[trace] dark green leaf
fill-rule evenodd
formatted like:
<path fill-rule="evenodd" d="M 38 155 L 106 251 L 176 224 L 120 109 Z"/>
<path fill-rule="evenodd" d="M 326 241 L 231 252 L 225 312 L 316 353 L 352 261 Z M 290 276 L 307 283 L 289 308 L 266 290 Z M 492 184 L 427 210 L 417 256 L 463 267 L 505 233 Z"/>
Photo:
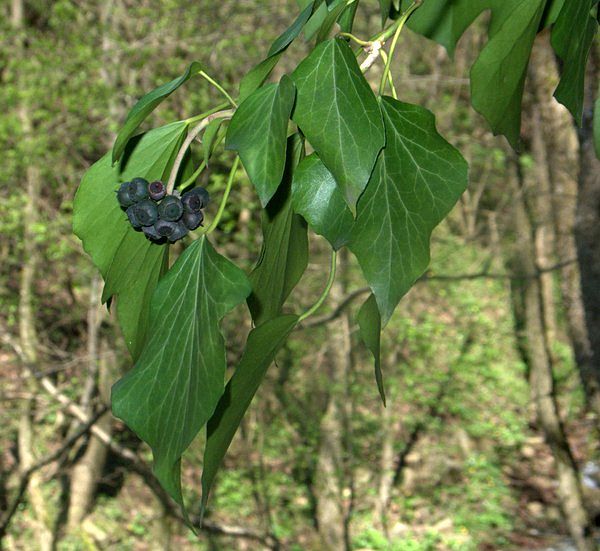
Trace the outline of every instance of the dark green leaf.
<path fill-rule="evenodd" d="M 384 26 L 390 14 L 390 13 L 392 6 L 392 0 L 379 0 L 379 1 L 381 16 L 382 27 Z"/>
<path fill-rule="evenodd" d="M 222 460 L 246 411 L 276 354 L 296 325 L 299 317 L 288 315 L 269 320 L 251 331 L 248 337 L 244 353 L 218 404 L 214 414 L 208 422 L 207 431 L 207 440 L 204 455 L 202 479 L 202 515 L 206 507 L 211 487 Z"/>
<path fill-rule="evenodd" d="M 494 33 L 490 30 L 490 39 L 471 68 L 471 93 L 473 107 L 486 118 L 495 134 L 503 133 L 514 147 L 518 145 L 520 133 L 521 103 L 527 68 L 532 46 L 544 11 L 545 0 L 521 0 L 511 13 L 506 18 L 503 26 Z M 494 18 L 501 14 L 494 13 Z"/>
<path fill-rule="evenodd" d="M 489 122 L 494 132 L 504 134 L 513 146 L 517 146 L 520 130 L 521 102 L 527 67 L 534 38 L 542 22 L 547 0 L 487 0 L 476 2 L 469 0 L 442 0 L 435 2 L 424 2 L 409 21 L 410 28 L 444 45 L 452 55 L 459 39 L 470 24 L 485 10 L 490 9 L 492 13 L 488 34 L 490 38 L 471 69 L 471 92 L 473 105 Z M 403 4 L 405 8 L 410 4 L 410 0 L 404 0 Z"/>
<path fill-rule="evenodd" d="M 248 72 L 241 80 L 238 103 L 242 103 L 245 99 L 263 84 L 281 57 L 281 52 L 264 60 Z"/>
<path fill-rule="evenodd" d="M 303 159 L 299 165 L 294 175 L 292 189 L 292 199 L 294 211 L 303 216 L 314 231 L 328 240 L 334 249 L 338 250 L 348 242 L 354 220 L 340 192 L 332 175 L 323 164 L 315 153 Z"/>
<path fill-rule="evenodd" d="M 357 318 L 361 338 L 374 357 L 374 369 L 377 386 L 382 401 L 385 407 L 386 403 L 385 392 L 381 367 L 380 352 L 381 330 L 381 318 L 375 297 L 372 293 L 360 309 Z"/>
<path fill-rule="evenodd" d="M 321 27 L 328 14 L 328 6 L 324 1 L 319 3 L 317 2 L 314 3 L 313 11 L 312 15 L 309 20 L 304 27 L 304 36 L 307 41 L 312 39 Z"/>
<path fill-rule="evenodd" d="M 224 340 L 219 328 L 219 322 L 226 314 L 245 299 L 250 291 L 250 285 L 243 271 L 216 252 L 204 235 L 186 249 L 156 287 L 151 303 L 150 337 L 135 367 L 112 387 L 112 406 L 114 415 L 123 420 L 139 437 L 151 446 L 154 459 L 154 472 L 161 484 L 180 505 L 184 506 L 180 480 L 181 456 L 213 413 L 223 393 L 226 364 Z"/>
<path fill-rule="evenodd" d="M 313 51 L 298 67 L 292 76 L 297 85 L 297 98 L 293 118 L 314 148 L 325 165 L 333 174 L 351 211 L 355 212 L 356 202 L 366 186 L 378 154 L 385 142 L 383 125 L 377 101 L 369 85 L 360 71 L 354 55 L 347 43 L 339 39 L 332 39 L 319 44 Z"/>
<path fill-rule="evenodd" d="M 429 241 L 432 230 L 449 212 L 467 185 L 467 164 L 459 153 L 437 133 L 433 115 L 425 109 L 384 97 L 381 103 L 386 130 L 387 144 L 379 157 L 368 186 L 358 205 L 358 215 L 354 225 L 349 247 L 356 255 L 366 278 L 377 300 L 383 324 L 387 323 L 397 303 L 427 267 L 429 260 Z"/>
<path fill-rule="evenodd" d="M 119 160 L 123 152 L 128 141 L 139 126 L 152 111 L 165 99 L 194 75 L 198 73 L 202 68 L 201 64 L 197 62 L 193 62 L 180 77 L 158 87 L 141 98 L 130 111 L 123 126 L 119 132 L 115 141 L 112 152 L 112 162 Z"/>
<path fill-rule="evenodd" d="M 157 283 L 168 252 L 168 247 L 152 244 L 142 233 L 134 231 L 117 202 L 115 192 L 121 182 L 139 176 L 151 180 L 167 178 L 174 157 L 186 133 L 186 123 L 178 122 L 148 132 L 131 140 L 120 163 L 112 167 L 110 153 L 106 155 L 87 171 L 75 196 L 73 224 L 74 233 L 82 240 L 84 248 L 100 271 L 105 281 L 103 302 L 114 296 L 118 297 L 116 304 L 118 319 L 128 348 L 134 359 L 138 356 L 144 341 L 148 323 L 149 300 Z"/>
<path fill-rule="evenodd" d="M 320 27 L 316 38 L 316 42 L 319 43 L 323 41 L 327 38 L 336 22 L 342 13 L 348 6 L 346 0 L 336 0 L 330 4 L 328 12 Z"/>
<path fill-rule="evenodd" d="M 556 53 L 563 62 L 560 82 L 554 94 L 557 100 L 566 106 L 570 111 L 579 125 L 582 120 L 584 88 L 584 84 L 587 60 L 591 46 L 598 30 L 598 24 L 591 14 L 591 10 L 595 0 L 580 0 L 565 2 L 552 30 L 551 42 Z"/>
<path fill-rule="evenodd" d="M 355 15 L 359 4 L 359 0 L 358 0 L 346 7 L 345 11 L 342 14 L 338 20 L 338 23 L 342 32 L 346 32 L 351 33 L 353 28 Z"/>
<path fill-rule="evenodd" d="M 208 165 L 210 157 L 211 157 L 215 147 L 216 143 L 216 139 L 220 128 L 223 122 L 223 118 L 219 118 L 212 120 L 206 128 L 202 137 L 203 155 L 203 159 L 206 165 Z"/>
<path fill-rule="evenodd" d="M 308 262 L 308 251 L 307 228 L 302 217 L 294 214 L 291 203 L 291 182 L 302 153 L 302 143 L 297 133 L 288 139 L 286 168 L 282 182 L 277 192 L 264 211 L 262 217 L 263 244 L 258 262 L 250 276 L 253 291 L 247 302 L 256 325 L 280 315 L 282 307 L 286 299 L 303 274 Z"/>
<path fill-rule="evenodd" d="M 274 41 L 268 53 L 268 56 L 272 56 L 286 49 L 296 37 L 297 37 L 312 14 L 314 2 L 310 2 L 302 11 L 292 25 Z"/>
<path fill-rule="evenodd" d="M 263 207 L 268 203 L 280 184 L 284 170 L 288 121 L 295 100 L 295 88 L 292 80 L 284 75 L 279 84 L 272 84 L 261 87 L 249 96 L 237 109 L 230 123 L 227 134 L 226 147 L 238 151 L 250 179 L 257 191 Z"/>

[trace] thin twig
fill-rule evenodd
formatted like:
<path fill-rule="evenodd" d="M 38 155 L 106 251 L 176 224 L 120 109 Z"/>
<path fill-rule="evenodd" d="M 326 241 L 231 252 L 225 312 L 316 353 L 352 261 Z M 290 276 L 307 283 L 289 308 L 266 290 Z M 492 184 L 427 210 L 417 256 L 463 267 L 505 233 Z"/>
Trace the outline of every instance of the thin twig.
<path fill-rule="evenodd" d="M 212 120 L 219 118 L 228 119 L 233 115 L 234 110 L 232 109 L 215 112 L 207 116 L 189 132 L 178 153 L 172 168 L 167 185 L 167 193 L 172 194 L 181 164 L 186 153 L 191 144 L 202 131 L 209 125 Z"/>

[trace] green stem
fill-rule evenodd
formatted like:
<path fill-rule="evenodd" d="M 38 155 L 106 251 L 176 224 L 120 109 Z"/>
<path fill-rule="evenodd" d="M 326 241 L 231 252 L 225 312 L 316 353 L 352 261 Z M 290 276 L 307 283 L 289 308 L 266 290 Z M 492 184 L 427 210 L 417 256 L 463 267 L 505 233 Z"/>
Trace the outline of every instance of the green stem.
<path fill-rule="evenodd" d="M 346 32 L 340 32 L 338 36 L 339 36 L 350 39 L 351 40 L 363 47 L 368 46 L 370 43 L 361 39 L 350 33 Z M 361 51 L 363 50 L 359 50 L 359 52 Z"/>
<path fill-rule="evenodd" d="M 204 159 L 193 174 L 183 182 L 178 185 L 177 188 L 180 191 L 185 189 L 195 181 L 203 170 L 208 165 Z M 220 133 L 215 143 L 215 148 L 222 142 L 225 137 L 225 132 L 220 132 Z"/>
<path fill-rule="evenodd" d="M 195 116 L 189 118 L 184 121 L 187 125 L 193 124 L 195 122 L 203 119 L 217 112 L 227 108 L 229 105 L 228 101 L 221 104 L 210 110 Z"/>
<path fill-rule="evenodd" d="M 392 93 L 392 97 L 395 99 L 399 99 L 398 98 L 397 92 L 394 85 L 393 78 L 391 71 L 390 71 L 388 75 L 388 79 Z M 387 63 L 388 57 L 386 53 L 383 49 L 380 49 L 380 54 L 384 63 Z"/>
<path fill-rule="evenodd" d="M 229 174 L 228 180 L 226 186 L 226 188 L 217 213 L 215 217 L 211 223 L 203 233 L 208 235 L 214 231 L 220 222 L 225 209 L 226 205 L 233 183 L 236 172 L 240 161 L 239 157 L 236 157 Z"/>
<path fill-rule="evenodd" d="M 337 253 L 334 249 L 332 252 L 330 273 L 324 290 L 319 298 L 314 305 L 301 315 L 299 317 L 298 322 L 301 322 L 316 312 L 320 308 L 327 297 L 335 280 L 336 268 Z"/>
<path fill-rule="evenodd" d="M 383 95 L 390 71 L 391 64 L 398 39 L 406 22 L 412 13 L 422 4 L 422 0 L 415 0 L 407 9 L 398 20 L 394 32 L 392 43 L 389 50 L 387 62 L 386 62 L 379 89 L 379 95 Z M 393 27 L 392 26 L 388 31 Z"/>
<path fill-rule="evenodd" d="M 237 104 L 222 86 L 218 82 L 211 78 L 208 74 L 200 70 L 198 74 L 210 83 L 222 93 L 231 105 L 235 108 L 237 108 Z"/>

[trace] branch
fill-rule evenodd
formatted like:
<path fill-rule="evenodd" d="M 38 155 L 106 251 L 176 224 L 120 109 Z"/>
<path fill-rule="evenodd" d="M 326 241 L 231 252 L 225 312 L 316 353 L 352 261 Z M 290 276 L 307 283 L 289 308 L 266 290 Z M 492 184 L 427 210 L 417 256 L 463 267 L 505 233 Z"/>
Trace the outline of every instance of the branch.
<path fill-rule="evenodd" d="M 31 476 L 35 472 L 58 459 L 78 441 L 81 437 L 90 432 L 93 426 L 108 410 L 108 406 L 104 406 L 99 410 L 71 436 L 65 440 L 61 447 L 54 452 L 37 461 L 20 475 L 18 487 L 16 495 L 0 522 L 0 542 L 5 535 L 9 525 L 14 515 L 26 492 Z"/>
<path fill-rule="evenodd" d="M 420 283 L 437 280 L 442 281 L 457 281 L 481 279 L 520 280 L 524 280 L 538 278 L 540 275 L 560 269 L 577 262 L 577 259 L 572 259 L 549 266 L 538 268 L 534 273 L 528 274 L 494 273 L 486 271 L 477 272 L 469 274 L 435 274 L 425 273 L 414 283 Z M 302 324 L 298 329 L 301 330 L 312 327 L 323 325 L 338 318 L 353 301 L 362 295 L 371 291 L 370 287 L 363 287 L 352 292 L 337 305 L 331 313 Z"/>

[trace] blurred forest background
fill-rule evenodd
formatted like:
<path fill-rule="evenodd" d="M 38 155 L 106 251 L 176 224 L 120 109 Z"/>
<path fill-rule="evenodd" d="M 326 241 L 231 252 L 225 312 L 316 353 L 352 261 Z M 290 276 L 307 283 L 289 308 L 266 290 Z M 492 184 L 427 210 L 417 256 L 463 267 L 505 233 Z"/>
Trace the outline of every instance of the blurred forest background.
<path fill-rule="evenodd" d="M 0 546 L 10 550 L 177 549 L 396 550 L 559 549 L 577 529 L 593 524 L 600 515 L 599 366 L 593 364 L 580 280 L 592 292 L 600 286 L 589 260 L 577 263 L 577 252 L 599 250 L 598 227 L 589 226 L 590 182 L 600 174 L 591 146 L 589 127 L 578 132 L 568 112 L 551 98 L 559 73 L 545 33 L 535 43 L 525 91 L 522 150 L 517 154 L 491 132 L 469 105 L 468 68 L 485 42 L 485 15 L 463 36 L 453 61 L 442 48 L 407 30 L 402 36 L 393 70 L 401 99 L 426 106 L 436 114 L 439 130 L 470 162 L 470 186 L 449 218 L 434 232 L 431 268 L 403 300 L 384 334 L 383 368 L 389 401 L 383 409 L 376 390 L 371 359 L 349 325 L 366 290 L 354 261 L 342 255 L 338 280 L 323 310 L 294 334 L 271 369 L 230 450 L 216 484 L 202 534 L 196 539 L 151 475 L 149 450 L 107 412 L 110 385 L 131 366 L 114 318 L 100 302 L 102 283 L 71 229 L 72 199 L 83 172 L 108 150 L 129 108 L 148 90 L 179 75 L 196 59 L 234 95 L 241 77 L 264 56 L 270 43 L 299 12 L 294 0 L 137 0 L 6 0 L 0 6 L 0 392 Z M 260 248 L 259 202 L 241 172 L 226 217 L 214 237 L 219 248 L 249 271 Z M 169 99 L 150 119 L 155 126 L 203 112 L 221 102 L 218 92 L 196 78 Z M 322 290 L 329 262 L 326 249 L 314 235 L 312 263 L 289 306 L 299 312 Z M 200 179 L 215 197 L 223 189 L 232 154 L 222 151 Z M 202 437 L 188 452 L 184 470 L 192 504 L 198 504 Z M 223 324 L 238 346 L 227 351 L 232 365 L 239 356 L 250 324 L 241 308 Z M 363 1 L 354 33 L 366 38 L 381 27 L 378 2 Z M 308 47 L 298 40 L 276 68 L 275 78 L 292 69 Z M 589 66 L 590 90 L 598 85 L 599 50 L 596 42 Z M 383 68 L 374 65 L 368 77 L 377 82 Z"/>

